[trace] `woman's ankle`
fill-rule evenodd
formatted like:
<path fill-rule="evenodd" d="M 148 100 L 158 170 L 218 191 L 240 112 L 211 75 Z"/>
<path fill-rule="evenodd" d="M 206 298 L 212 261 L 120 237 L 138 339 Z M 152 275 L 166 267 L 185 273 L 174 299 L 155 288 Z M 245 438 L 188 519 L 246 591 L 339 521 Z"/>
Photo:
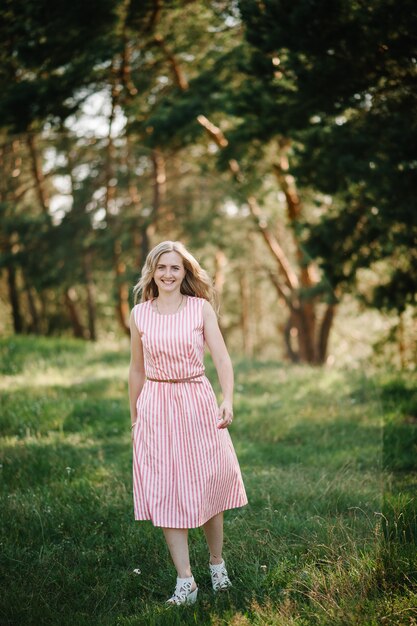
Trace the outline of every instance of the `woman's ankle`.
<path fill-rule="evenodd" d="M 221 555 L 219 556 L 210 555 L 210 559 L 209 561 L 211 565 L 218 565 L 222 563 L 223 559 Z"/>
<path fill-rule="evenodd" d="M 190 581 L 191 583 L 191 591 L 194 591 L 197 586 L 197 585 L 194 578 L 192 574 L 189 576 L 177 576 L 177 585 L 179 581 L 179 580 L 184 581 Z"/>

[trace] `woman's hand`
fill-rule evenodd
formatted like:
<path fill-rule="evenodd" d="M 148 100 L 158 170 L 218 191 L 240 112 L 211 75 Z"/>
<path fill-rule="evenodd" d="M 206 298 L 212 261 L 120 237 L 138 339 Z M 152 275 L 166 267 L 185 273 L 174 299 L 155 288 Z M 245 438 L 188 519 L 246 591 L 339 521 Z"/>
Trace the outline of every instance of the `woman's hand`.
<path fill-rule="evenodd" d="M 233 409 L 232 404 L 229 400 L 224 400 L 221 404 L 218 410 L 218 419 L 217 428 L 226 428 L 232 423 L 233 419 Z"/>

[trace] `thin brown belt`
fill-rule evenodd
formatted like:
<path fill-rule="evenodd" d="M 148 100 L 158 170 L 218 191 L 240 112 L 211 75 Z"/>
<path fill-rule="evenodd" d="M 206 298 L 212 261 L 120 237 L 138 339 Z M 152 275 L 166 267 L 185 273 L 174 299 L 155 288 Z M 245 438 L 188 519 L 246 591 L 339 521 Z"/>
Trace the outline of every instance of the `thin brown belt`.
<path fill-rule="evenodd" d="M 179 383 L 191 381 L 197 378 L 204 376 L 204 372 L 197 374 L 189 377 L 177 379 L 159 379 L 148 377 L 147 376 L 147 380 L 155 382 L 172 383 Z"/>

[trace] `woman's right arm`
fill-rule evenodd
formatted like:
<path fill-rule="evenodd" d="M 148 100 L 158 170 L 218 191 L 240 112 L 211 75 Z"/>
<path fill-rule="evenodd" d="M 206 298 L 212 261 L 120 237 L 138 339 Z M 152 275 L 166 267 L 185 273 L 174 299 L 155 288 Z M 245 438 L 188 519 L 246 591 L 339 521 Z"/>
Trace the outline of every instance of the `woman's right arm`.
<path fill-rule="evenodd" d="M 141 338 L 134 319 L 134 313 L 132 308 L 130 316 L 131 355 L 129 370 L 128 386 L 129 390 L 130 412 L 132 425 L 136 422 L 137 416 L 137 412 L 136 408 L 137 400 L 142 390 L 145 380 L 145 373 L 143 351 Z"/>

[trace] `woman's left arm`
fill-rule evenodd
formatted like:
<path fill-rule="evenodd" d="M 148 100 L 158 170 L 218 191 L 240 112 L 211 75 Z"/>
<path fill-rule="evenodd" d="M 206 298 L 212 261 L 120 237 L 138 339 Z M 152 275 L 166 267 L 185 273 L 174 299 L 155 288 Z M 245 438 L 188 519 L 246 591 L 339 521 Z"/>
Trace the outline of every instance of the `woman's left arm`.
<path fill-rule="evenodd" d="M 223 400 L 219 407 L 218 413 L 219 421 L 217 425 L 218 428 L 225 428 L 230 424 L 233 418 L 233 397 L 234 377 L 232 363 L 226 346 L 218 324 L 215 312 L 209 302 L 205 301 L 203 307 L 204 333 L 206 343 L 210 351 L 218 376 L 223 395 Z"/>

